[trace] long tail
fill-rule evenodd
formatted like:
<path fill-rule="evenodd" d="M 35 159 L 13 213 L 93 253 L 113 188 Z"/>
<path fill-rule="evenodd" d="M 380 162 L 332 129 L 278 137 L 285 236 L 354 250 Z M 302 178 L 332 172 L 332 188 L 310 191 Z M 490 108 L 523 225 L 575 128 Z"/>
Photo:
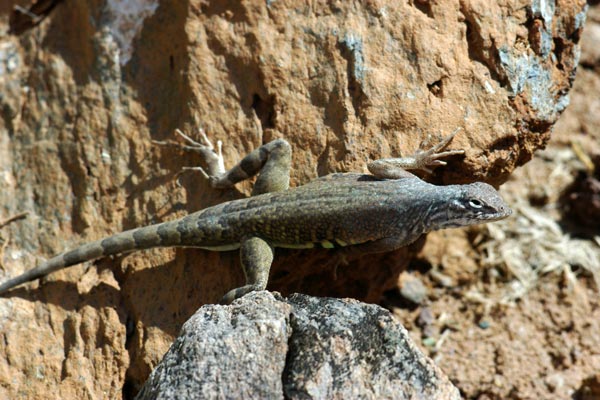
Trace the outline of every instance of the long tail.
<path fill-rule="evenodd" d="M 91 261 L 98 258 L 130 251 L 146 249 L 159 246 L 177 245 L 181 239 L 176 235 L 168 235 L 164 232 L 172 232 L 168 224 L 177 223 L 176 221 L 152 225 L 123 232 L 104 239 L 85 244 L 73 250 L 62 253 L 54 257 L 34 268 L 25 272 L 21 275 L 0 284 L 0 294 L 5 292 L 14 287 L 26 282 L 34 280 L 61 269 L 87 261 Z"/>

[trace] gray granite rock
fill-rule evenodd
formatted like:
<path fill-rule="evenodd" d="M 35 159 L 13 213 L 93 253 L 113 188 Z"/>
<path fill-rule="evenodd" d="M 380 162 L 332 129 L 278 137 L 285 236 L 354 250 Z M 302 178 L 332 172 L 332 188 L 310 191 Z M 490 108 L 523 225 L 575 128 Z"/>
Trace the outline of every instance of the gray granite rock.
<path fill-rule="evenodd" d="M 184 325 L 180 334 L 137 396 L 138 400 L 158 399 L 245 398 L 332 399 L 460 399 L 458 391 L 435 365 L 417 349 L 404 328 L 384 308 L 345 299 L 318 298 L 302 295 L 293 295 L 286 300 L 267 292 L 249 294 L 230 306 L 209 305 L 202 307 Z"/>

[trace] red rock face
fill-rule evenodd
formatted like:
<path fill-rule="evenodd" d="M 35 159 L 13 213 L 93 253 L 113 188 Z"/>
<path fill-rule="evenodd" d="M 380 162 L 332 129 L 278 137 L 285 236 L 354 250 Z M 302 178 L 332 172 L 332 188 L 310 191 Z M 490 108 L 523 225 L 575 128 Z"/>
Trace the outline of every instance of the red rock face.
<path fill-rule="evenodd" d="M 130 15 L 112 4 L 90 1 L 58 2 L 44 18 L 17 32 L 0 35 L 0 123 L 1 219 L 26 210 L 31 215 L 0 232 L 8 242 L 1 260 L 7 275 L 13 276 L 35 265 L 38 261 L 80 243 L 140 225 L 171 219 L 242 194 L 215 191 L 199 176 L 186 174 L 176 179 L 181 167 L 198 164 L 197 157 L 154 146 L 150 140 L 171 138 L 176 127 L 194 135 L 198 126 L 225 143 L 224 151 L 230 166 L 261 143 L 283 136 L 294 146 L 292 185 L 298 185 L 333 171 L 364 171 L 367 159 L 413 152 L 428 134 L 444 136 L 460 126 L 463 130 L 451 146 L 467 150 L 465 158 L 457 157 L 431 178 L 440 184 L 483 180 L 499 184 L 548 139 L 550 129 L 564 107 L 576 65 L 585 1 L 559 1 L 554 9 L 535 9 L 527 2 L 448 1 L 403 3 L 394 1 L 346 2 L 300 4 L 296 1 L 202 2 L 154 2 L 140 1 L 141 11 Z M 168 347 L 184 321 L 203 303 L 212 302 L 243 281 L 236 253 L 219 254 L 190 249 L 147 252 L 73 268 L 50 276 L 44 284 L 21 288 L 0 302 L 0 397 L 117 398 L 135 393 Z M 407 262 L 410 249 L 337 267 L 329 252 L 281 252 L 273 268 L 271 290 L 378 300 L 383 291 L 395 285 L 397 276 Z M 0 6 L 0 32 L 8 32 L 15 12 L 10 2 Z M 25 10 L 37 2 L 18 2 Z M 249 185 L 241 185 L 241 192 L 249 193 Z"/>

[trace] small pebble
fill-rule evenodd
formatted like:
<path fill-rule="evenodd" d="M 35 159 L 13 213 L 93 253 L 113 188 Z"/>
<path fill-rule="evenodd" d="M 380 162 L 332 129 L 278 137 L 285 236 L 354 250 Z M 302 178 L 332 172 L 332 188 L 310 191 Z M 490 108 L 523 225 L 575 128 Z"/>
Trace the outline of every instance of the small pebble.
<path fill-rule="evenodd" d="M 419 278 L 411 274 L 407 273 L 402 273 L 399 279 L 400 294 L 403 298 L 411 302 L 411 303 L 419 305 L 423 303 L 428 293 L 427 289 Z"/>

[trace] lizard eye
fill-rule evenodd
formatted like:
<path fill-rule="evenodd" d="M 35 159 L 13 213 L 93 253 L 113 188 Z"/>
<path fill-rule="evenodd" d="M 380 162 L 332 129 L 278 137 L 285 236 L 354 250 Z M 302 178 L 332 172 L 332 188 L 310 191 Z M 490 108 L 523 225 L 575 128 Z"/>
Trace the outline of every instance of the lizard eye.
<path fill-rule="evenodd" d="M 470 199 L 469 201 L 469 205 L 472 207 L 477 209 L 483 207 L 483 203 L 480 200 L 476 199 Z"/>

